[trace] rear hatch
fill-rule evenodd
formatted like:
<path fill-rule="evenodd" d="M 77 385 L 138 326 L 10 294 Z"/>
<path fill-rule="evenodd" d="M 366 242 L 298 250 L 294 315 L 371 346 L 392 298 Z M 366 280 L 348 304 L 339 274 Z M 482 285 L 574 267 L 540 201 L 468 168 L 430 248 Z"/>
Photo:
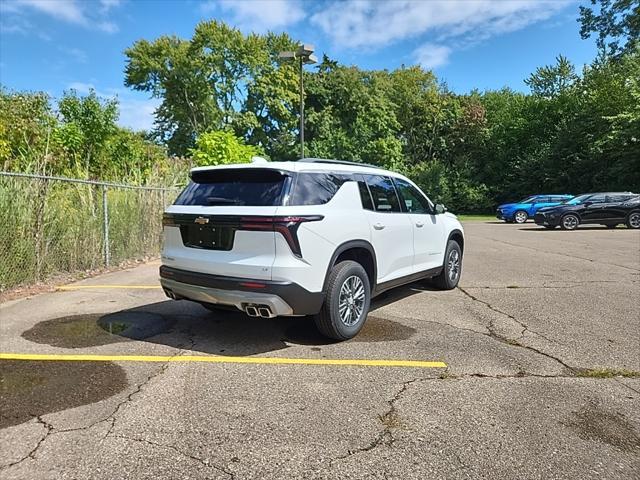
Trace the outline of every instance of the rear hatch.
<path fill-rule="evenodd" d="M 272 220 L 288 192 L 291 179 L 289 172 L 266 168 L 226 168 L 192 171 L 190 183 L 179 196 L 174 204 L 166 210 L 164 217 L 164 245 L 162 259 L 164 264 L 176 268 L 225 276 L 269 280 L 275 257 L 275 233 Z"/>

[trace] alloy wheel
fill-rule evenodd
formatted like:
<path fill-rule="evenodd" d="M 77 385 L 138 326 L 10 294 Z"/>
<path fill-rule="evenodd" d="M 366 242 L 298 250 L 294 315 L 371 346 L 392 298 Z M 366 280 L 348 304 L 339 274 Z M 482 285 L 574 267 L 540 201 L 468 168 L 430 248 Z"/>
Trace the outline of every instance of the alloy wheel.
<path fill-rule="evenodd" d="M 632 213 L 629 218 L 629 225 L 633 228 L 640 228 L 640 213 Z"/>
<path fill-rule="evenodd" d="M 339 302 L 339 313 L 342 323 L 347 326 L 354 326 L 361 318 L 364 310 L 365 298 L 365 288 L 361 279 L 357 275 L 352 275 L 345 280 L 340 289 Z"/>
<path fill-rule="evenodd" d="M 521 211 L 520 211 L 515 214 L 515 221 L 518 223 L 525 223 L 528 217 L 526 213 Z"/>
<path fill-rule="evenodd" d="M 460 273 L 460 255 L 458 251 L 454 249 L 450 251 L 449 256 L 447 261 L 447 265 L 448 275 L 451 282 L 455 282 L 458 277 Z"/>
<path fill-rule="evenodd" d="M 578 224 L 578 218 L 573 215 L 567 215 L 567 216 L 563 218 L 562 223 L 563 221 L 563 225 L 566 229 L 571 230 L 577 228 Z"/>

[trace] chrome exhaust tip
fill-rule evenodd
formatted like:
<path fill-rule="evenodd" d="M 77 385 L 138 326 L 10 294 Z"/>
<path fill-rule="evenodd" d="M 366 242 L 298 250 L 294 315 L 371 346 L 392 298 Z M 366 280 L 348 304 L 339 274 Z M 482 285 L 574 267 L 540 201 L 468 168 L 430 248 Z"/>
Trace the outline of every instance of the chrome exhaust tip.
<path fill-rule="evenodd" d="M 176 298 L 174 293 L 171 290 L 165 289 L 164 288 L 164 292 L 166 296 L 172 299 L 174 299 Z"/>
<path fill-rule="evenodd" d="M 271 318 L 274 316 L 271 311 L 269 307 L 265 306 L 258 308 L 258 311 L 261 317 L 267 318 Z"/>
<path fill-rule="evenodd" d="M 258 317 L 259 315 L 259 313 L 255 306 L 248 306 L 245 308 L 245 312 L 248 316 L 253 317 Z"/>

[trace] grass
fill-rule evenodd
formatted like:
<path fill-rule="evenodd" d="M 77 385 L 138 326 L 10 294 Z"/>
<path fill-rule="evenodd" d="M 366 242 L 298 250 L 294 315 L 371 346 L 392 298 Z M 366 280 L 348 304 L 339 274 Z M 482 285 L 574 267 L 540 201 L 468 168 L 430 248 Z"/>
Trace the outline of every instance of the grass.
<path fill-rule="evenodd" d="M 481 215 L 469 214 L 471 215 L 464 214 L 462 214 L 457 216 L 460 221 L 468 222 L 471 221 L 497 221 L 495 215 Z"/>
<path fill-rule="evenodd" d="M 103 236 L 104 214 L 102 210 L 102 189 L 92 186 L 22 178 L 0 177 L 0 241 L 0 292 L 17 287 L 46 282 L 55 276 L 93 270 L 104 265 L 104 240 Z M 109 188 L 107 192 L 110 258 L 114 265 L 130 259 L 153 256 L 159 253 L 162 224 L 163 198 L 159 192 Z"/>
<path fill-rule="evenodd" d="M 640 372 L 623 369 L 597 368 L 599 369 L 585 369 L 577 372 L 577 377 L 594 378 L 611 378 L 615 377 L 636 378 L 640 378 Z"/>
<path fill-rule="evenodd" d="M 108 324 L 109 332 L 110 334 L 115 335 L 119 335 L 125 331 L 129 326 L 128 324 L 120 322 L 109 322 Z"/>

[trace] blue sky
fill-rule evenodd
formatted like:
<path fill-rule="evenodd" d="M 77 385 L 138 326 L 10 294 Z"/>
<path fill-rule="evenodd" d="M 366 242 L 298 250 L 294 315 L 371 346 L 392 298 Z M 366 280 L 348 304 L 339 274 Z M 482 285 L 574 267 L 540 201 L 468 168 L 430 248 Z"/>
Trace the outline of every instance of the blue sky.
<path fill-rule="evenodd" d="M 325 53 L 343 63 L 378 69 L 417 64 L 434 71 L 453 90 L 462 93 L 474 89 L 494 89 L 506 86 L 526 92 L 523 80 L 539 66 L 552 63 L 558 54 L 564 54 L 580 68 L 595 57 L 594 41 L 580 39 L 577 18 L 579 1 L 573 0 L 329 0 L 319 1 L 295 0 L 210 0 L 206 1 L 142 0 L 0 0 L 0 84 L 12 89 L 45 91 L 55 98 L 71 87 L 82 93 L 93 87 L 101 96 L 118 96 L 121 108 L 120 124 L 137 129 L 150 129 L 157 100 L 123 86 L 124 49 L 140 38 L 152 40 L 163 34 L 174 34 L 189 39 L 198 21 L 217 18 L 246 31 L 285 31 L 301 41 L 314 44 L 319 55 Z"/>

